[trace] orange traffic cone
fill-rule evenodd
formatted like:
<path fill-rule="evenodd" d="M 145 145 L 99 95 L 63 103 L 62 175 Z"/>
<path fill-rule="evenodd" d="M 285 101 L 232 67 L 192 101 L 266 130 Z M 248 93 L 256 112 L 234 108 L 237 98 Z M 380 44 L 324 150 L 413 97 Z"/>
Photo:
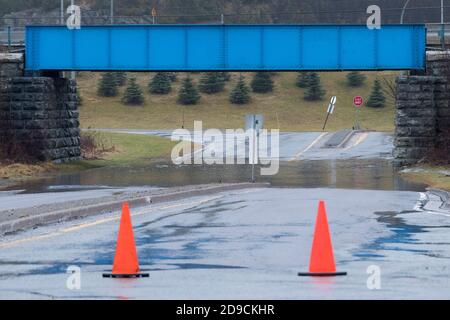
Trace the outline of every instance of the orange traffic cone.
<path fill-rule="evenodd" d="M 335 263 L 331 238 L 327 218 L 324 201 L 320 201 L 318 213 L 316 222 L 315 231 L 310 260 L 309 272 L 305 273 L 298 273 L 299 276 L 336 276 L 347 275 L 347 272 L 336 272 L 336 268 Z"/>
<path fill-rule="evenodd" d="M 114 261 L 113 269 L 111 274 L 103 274 L 103 277 L 116 278 L 128 278 L 149 277 L 149 274 L 145 274 L 139 273 L 140 270 L 134 237 L 129 207 L 128 203 L 124 203 L 122 209 L 122 213 Z"/>

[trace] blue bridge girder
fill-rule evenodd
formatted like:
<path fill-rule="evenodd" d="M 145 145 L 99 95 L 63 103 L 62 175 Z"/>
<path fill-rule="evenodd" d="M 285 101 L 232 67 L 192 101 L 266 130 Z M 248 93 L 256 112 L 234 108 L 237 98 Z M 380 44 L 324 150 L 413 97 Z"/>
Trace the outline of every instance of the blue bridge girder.
<path fill-rule="evenodd" d="M 384 25 L 379 29 L 370 30 L 364 25 L 113 25 L 109 26 L 83 26 L 77 30 L 70 30 L 64 26 L 27 26 L 26 31 L 26 71 L 52 70 L 71 71 L 204 71 L 256 71 L 260 70 L 289 71 L 314 70 L 319 71 L 348 70 L 408 70 L 425 68 L 426 30 L 425 25 Z"/>

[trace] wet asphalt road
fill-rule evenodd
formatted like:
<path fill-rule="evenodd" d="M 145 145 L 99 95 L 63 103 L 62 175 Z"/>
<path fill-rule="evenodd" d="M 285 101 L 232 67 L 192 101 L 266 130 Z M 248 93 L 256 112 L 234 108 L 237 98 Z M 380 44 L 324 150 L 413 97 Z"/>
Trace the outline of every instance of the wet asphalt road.
<path fill-rule="evenodd" d="M 102 279 L 102 273 L 110 268 L 113 260 L 119 213 L 94 217 L 85 220 L 41 228 L 3 238 L 0 244 L 0 299 L 23 298 L 63 299 L 82 298 L 129 299 L 310 299 L 361 298 L 365 299 L 450 298 L 450 233 L 450 217 L 417 210 L 420 192 L 330 189 L 270 188 L 226 193 L 189 199 L 147 208 L 132 210 L 141 268 L 150 271 L 149 279 L 124 280 Z M 320 199 L 326 200 L 338 271 L 348 271 L 347 277 L 321 279 L 297 277 L 297 272 L 307 270 L 317 204 Z M 81 266 L 81 290 L 66 289 L 66 268 L 71 265 Z M 367 268 L 374 265 L 381 269 L 381 290 L 367 289 Z"/>

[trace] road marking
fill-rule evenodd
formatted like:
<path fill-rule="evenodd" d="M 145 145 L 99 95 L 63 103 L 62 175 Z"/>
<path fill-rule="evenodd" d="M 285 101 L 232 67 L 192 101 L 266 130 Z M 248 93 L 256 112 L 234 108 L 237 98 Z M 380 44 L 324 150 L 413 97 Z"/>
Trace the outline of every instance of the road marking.
<path fill-rule="evenodd" d="M 321 138 L 327 134 L 329 134 L 326 132 L 324 133 L 323 133 L 318 137 L 306 148 L 298 153 L 292 158 L 288 161 L 294 161 L 299 159 L 299 157 L 310 149 L 316 144 L 320 141 Z"/>
<path fill-rule="evenodd" d="M 359 145 L 360 144 L 367 138 L 369 134 L 368 132 L 365 132 L 361 134 L 358 137 L 358 138 L 354 144 L 350 145 L 343 150 L 348 150 Z"/>
<path fill-rule="evenodd" d="M 7 248 L 34 241 L 44 240 L 72 232 L 110 222 L 120 220 L 121 215 L 119 214 L 116 216 L 108 218 L 104 218 L 91 222 L 84 223 L 71 227 L 60 229 L 50 233 L 21 239 L 8 242 L 0 243 L 0 248 Z M 205 199 L 185 203 L 181 203 L 159 207 L 146 209 L 140 209 L 142 210 L 130 215 L 133 217 L 140 216 L 156 211 L 171 209 L 186 206 L 190 206 L 199 205 L 221 198 L 221 196 L 216 196 Z"/>

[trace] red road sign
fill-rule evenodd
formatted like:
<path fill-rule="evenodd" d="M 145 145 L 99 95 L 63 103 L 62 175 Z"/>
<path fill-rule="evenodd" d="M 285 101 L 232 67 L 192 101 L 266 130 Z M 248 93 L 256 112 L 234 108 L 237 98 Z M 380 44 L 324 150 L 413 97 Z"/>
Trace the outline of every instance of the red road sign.
<path fill-rule="evenodd" d="M 361 96 L 358 96 L 354 97 L 354 98 L 353 102 L 355 106 L 360 107 L 363 103 L 363 98 Z"/>

